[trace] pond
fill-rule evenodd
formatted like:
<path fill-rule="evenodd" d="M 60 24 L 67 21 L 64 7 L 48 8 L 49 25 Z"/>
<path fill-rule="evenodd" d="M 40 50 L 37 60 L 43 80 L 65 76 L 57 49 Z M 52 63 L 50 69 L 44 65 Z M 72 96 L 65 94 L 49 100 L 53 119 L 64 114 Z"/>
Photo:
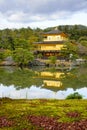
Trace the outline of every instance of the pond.
<path fill-rule="evenodd" d="M 67 96 L 68 95 L 75 92 L 79 92 L 84 97 L 82 98 L 87 99 L 87 66 L 85 65 L 80 65 L 82 66 L 70 69 L 69 68 L 65 70 L 65 69 L 62 68 L 61 70 L 53 68 L 36 67 L 30 68 L 25 68 L 21 70 L 20 68 L 14 67 L 4 66 L 6 67 L 0 67 L 0 98 L 3 97 L 8 97 L 14 99 L 36 99 L 40 98 L 53 99 L 65 99 Z"/>

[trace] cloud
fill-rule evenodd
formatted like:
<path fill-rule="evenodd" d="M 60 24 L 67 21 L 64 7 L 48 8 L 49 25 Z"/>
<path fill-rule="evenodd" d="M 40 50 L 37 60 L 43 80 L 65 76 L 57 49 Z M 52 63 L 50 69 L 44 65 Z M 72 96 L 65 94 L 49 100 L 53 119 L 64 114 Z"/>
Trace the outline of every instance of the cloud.
<path fill-rule="evenodd" d="M 24 24 L 28 24 L 28 23 L 30 24 L 34 22 L 40 22 L 53 20 L 54 22 L 54 20 L 63 19 L 61 20 L 69 19 L 74 15 L 78 13 L 78 12 L 82 12 L 86 14 L 87 16 L 87 0 L 59 0 L 61 1 L 55 0 L 42 0 L 44 1 L 38 0 L 8 0 L 10 1 L 4 0 L 0 0 L 0 15 L 3 17 L 0 17 L 0 21 L 6 21 L 11 24 L 14 23 L 18 24 L 19 23 Z"/>

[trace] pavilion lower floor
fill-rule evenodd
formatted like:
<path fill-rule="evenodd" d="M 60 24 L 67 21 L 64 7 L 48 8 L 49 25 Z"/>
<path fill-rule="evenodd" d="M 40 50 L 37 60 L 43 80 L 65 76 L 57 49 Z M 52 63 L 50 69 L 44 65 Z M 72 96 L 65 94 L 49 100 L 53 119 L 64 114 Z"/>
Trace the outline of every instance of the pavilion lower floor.
<path fill-rule="evenodd" d="M 41 57 L 43 59 L 47 59 L 51 56 L 56 56 L 58 58 L 62 58 L 61 52 L 59 51 L 37 51 L 34 53 L 36 57 Z"/>

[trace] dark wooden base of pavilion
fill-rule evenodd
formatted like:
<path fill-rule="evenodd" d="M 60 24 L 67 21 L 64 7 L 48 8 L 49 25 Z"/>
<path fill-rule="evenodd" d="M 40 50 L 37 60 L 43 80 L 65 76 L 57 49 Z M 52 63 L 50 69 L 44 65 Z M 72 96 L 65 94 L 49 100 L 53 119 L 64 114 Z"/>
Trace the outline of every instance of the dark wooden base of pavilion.
<path fill-rule="evenodd" d="M 53 51 L 49 51 L 45 50 L 47 51 L 38 51 L 34 52 L 34 53 L 37 58 L 40 54 L 42 59 L 47 59 L 51 56 L 55 56 L 59 59 L 63 57 L 61 57 L 61 52 L 57 50 Z"/>

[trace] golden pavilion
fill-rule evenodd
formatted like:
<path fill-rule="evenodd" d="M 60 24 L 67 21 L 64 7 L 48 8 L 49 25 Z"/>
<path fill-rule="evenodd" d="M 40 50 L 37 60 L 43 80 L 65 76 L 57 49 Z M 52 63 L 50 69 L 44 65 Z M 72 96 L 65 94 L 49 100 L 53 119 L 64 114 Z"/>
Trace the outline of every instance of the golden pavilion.
<path fill-rule="evenodd" d="M 64 45 L 64 43 L 67 39 L 67 35 L 64 33 L 60 31 L 56 28 L 57 29 L 47 32 L 43 33 L 43 41 L 39 42 L 35 42 L 34 44 L 36 45 L 36 49 L 35 54 L 37 55 L 41 54 L 42 56 L 42 58 L 48 58 L 50 56 L 57 56 L 55 57 L 59 58 L 61 50 L 61 49 Z"/>

